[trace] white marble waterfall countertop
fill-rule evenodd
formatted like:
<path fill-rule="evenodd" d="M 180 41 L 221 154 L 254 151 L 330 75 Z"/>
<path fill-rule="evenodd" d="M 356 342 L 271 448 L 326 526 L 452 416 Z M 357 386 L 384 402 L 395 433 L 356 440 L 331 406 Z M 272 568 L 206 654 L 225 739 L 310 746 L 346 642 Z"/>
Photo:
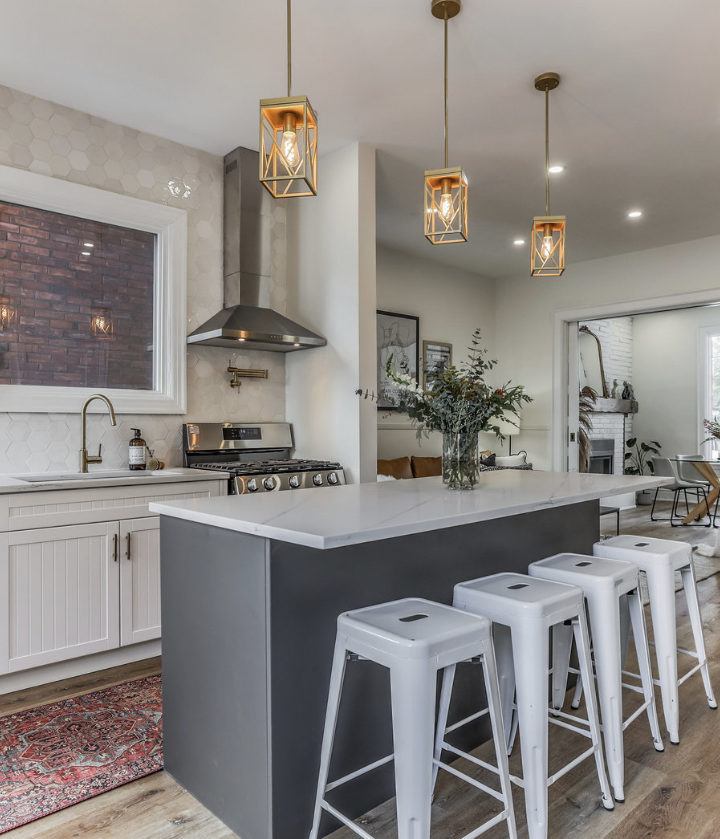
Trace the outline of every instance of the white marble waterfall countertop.
<path fill-rule="evenodd" d="M 672 481 L 663 478 L 507 470 L 483 473 L 474 491 L 451 491 L 445 488 L 440 478 L 427 478 L 266 493 L 170 503 L 150 503 L 150 510 L 154 513 L 272 539 L 323 549 L 390 538 L 514 515 L 661 486 Z"/>

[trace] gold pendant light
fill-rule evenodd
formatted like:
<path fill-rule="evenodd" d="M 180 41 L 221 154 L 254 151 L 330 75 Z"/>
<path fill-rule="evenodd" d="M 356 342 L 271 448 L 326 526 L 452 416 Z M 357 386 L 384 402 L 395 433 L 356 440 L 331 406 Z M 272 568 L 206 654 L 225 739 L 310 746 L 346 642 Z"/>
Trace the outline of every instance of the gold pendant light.
<path fill-rule="evenodd" d="M 565 269 L 566 216 L 550 215 L 549 101 L 550 91 L 556 89 L 560 82 L 559 74 L 552 72 L 546 72 L 537 77 L 534 83 L 535 88 L 545 94 L 545 215 L 534 217 L 531 235 L 531 276 L 548 277 L 561 276 Z"/>
<path fill-rule="evenodd" d="M 431 13 L 435 17 L 443 20 L 444 30 L 444 169 L 426 170 L 424 174 L 424 225 L 426 238 L 435 245 L 467 242 L 468 236 L 468 181 L 461 167 L 448 167 L 448 20 L 458 15 L 461 9 L 461 0 L 431 0 Z"/>
<path fill-rule="evenodd" d="M 260 100 L 260 113 L 259 177 L 261 182 L 275 198 L 299 197 L 317 194 L 317 152 L 318 128 L 316 116 L 307 96 L 291 96 L 292 69 L 291 36 L 291 0 L 287 0 L 287 97 Z"/>

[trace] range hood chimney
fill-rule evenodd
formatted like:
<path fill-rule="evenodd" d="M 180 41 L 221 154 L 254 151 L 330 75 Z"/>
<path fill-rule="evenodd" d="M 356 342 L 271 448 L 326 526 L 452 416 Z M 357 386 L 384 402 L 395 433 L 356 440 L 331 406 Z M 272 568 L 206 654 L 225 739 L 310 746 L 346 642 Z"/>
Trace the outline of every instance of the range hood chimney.
<path fill-rule="evenodd" d="M 271 198 L 258 181 L 258 152 L 239 147 L 224 157 L 223 235 L 224 239 L 224 308 L 191 333 L 187 339 L 188 344 L 203 345 L 239 349 L 287 352 L 326 345 L 325 339 L 277 312 L 260 304 L 271 280 L 272 267 L 271 218 Z"/>

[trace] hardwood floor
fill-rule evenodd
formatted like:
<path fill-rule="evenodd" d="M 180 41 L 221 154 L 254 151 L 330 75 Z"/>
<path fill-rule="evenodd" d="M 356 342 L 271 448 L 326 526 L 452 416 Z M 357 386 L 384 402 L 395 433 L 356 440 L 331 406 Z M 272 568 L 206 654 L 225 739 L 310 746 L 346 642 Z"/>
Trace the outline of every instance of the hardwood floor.
<path fill-rule="evenodd" d="M 667 740 L 665 753 L 655 753 L 644 717 L 635 722 L 626 732 L 626 803 L 609 812 L 602 810 L 591 763 L 585 762 L 550 788 L 550 838 L 561 839 L 581 834 L 584 839 L 715 839 L 720 833 L 720 712 L 708 709 L 699 676 L 693 678 L 681 688 L 681 744 L 673 747 Z M 11 832 L 12 839 L 234 839 L 235 835 L 164 773 L 157 773 Z M 442 775 L 433 809 L 433 839 L 455 839 L 462 836 L 494 810 L 481 795 L 447 775 Z M 158 660 L 147 662 L 0 698 L 0 713 L 10 713 L 21 708 L 92 690 L 125 679 L 157 672 Z M 720 692 L 720 576 L 710 576 L 699 584 L 708 651 L 716 691 Z M 649 510 L 623 512 L 620 526 L 624 532 L 684 539 L 694 544 L 707 540 L 708 531 L 700 528 L 677 528 L 649 523 Z M 378 839 L 396 839 L 392 800 L 362 818 L 362 826 Z M 578 753 L 587 742 L 555 726 L 551 732 L 551 772 L 569 752 Z M 680 646 L 691 646 L 689 624 L 683 598 L 678 597 Z M 516 790 L 515 803 L 521 837 L 525 835 L 522 797 Z M 355 835 L 345 828 L 332 834 L 332 839 L 354 839 Z M 502 826 L 483 835 L 496 839 L 508 835 Z M 486 744 L 477 752 L 492 761 L 492 748 Z M 614 521 L 603 520 L 603 532 L 614 532 Z M 706 571 L 712 575 L 720 565 L 709 559 Z M 519 773 L 519 756 L 516 748 L 511 767 Z M 463 768 L 471 774 L 474 770 L 466 764 Z"/>

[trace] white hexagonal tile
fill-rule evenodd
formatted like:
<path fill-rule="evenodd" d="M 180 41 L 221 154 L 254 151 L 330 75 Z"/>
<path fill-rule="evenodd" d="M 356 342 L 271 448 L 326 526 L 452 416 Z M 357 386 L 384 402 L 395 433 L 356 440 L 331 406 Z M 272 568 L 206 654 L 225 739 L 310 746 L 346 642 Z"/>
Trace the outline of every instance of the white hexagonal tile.
<path fill-rule="evenodd" d="M 9 150 L 9 155 L 11 160 L 14 165 L 26 167 L 30 165 L 32 161 L 32 156 L 28 148 L 24 145 L 18 143 L 14 143 Z"/>
<path fill-rule="evenodd" d="M 49 101 L 37 98 L 33 98 L 33 100 L 29 103 L 32 113 L 37 117 L 46 121 L 48 121 L 52 115 L 54 111 L 53 105 Z"/>
<path fill-rule="evenodd" d="M 30 432 L 30 428 L 27 422 L 21 418 L 17 418 L 12 421 L 8 431 L 9 436 L 13 442 L 20 442 L 28 439 Z"/>
<path fill-rule="evenodd" d="M 54 153 L 50 159 L 50 167 L 53 174 L 57 176 L 63 177 L 69 174 L 71 167 L 67 158 Z"/>
<path fill-rule="evenodd" d="M 139 184 L 137 178 L 131 174 L 127 173 L 122 176 L 120 180 L 124 188 L 128 192 L 133 194 L 137 192 L 139 188 Z"/>
<path fill-rule="evenodd" d="M 58 112 L 55 112 L 49 121 L 52 128 L 55 133 L 63 135 L 69 135 L 73 127 L 69 119 L 64 115 Z"/>
<path fill-rule="evenodd" d="M 9 129 L 9 133 L 13 141 L 13 142 L 28 146 L 33 140 L 33 136 L 28 126 L 17 122 L 14 122 Z"/>
<path fill-rule="evenodd" d="M 21 124 L 28 125 L 33 120 L 34 115 L 28 104 L 24 102 L 16 101 L 9 106 L 8 110 L 15 121 Z"/>
<path fill-rule="evenodd" d="M 98 186 L 103 185 L 106 180 L 106 175 L 104 170 L 101 165 L 91 164 L 86 171 L 87 178 L 90 183 Z"/>
<path fill-rule="evenodd" d="M 72 168 L 80 171 L 84 171 L 88 169 L 90 162 L 85 152 L 74 148 L 70 153 L 68 157 L 69 163 L 71 164 Z"/>
<path fill-rule="evenodd" d="M 33 159 L 28 168 L 32 171 L 41 174 L 48 175 L 52 175 L 52 170 L 50 166 L 49 162 L 43 160 Z"/>
<path fill-rule="evenodd" d="M 53 134 L 49 141 L 50 146 L 54 153 L 67 157 L 71 153 L 72 147 L 68 138 L 62 135 Z"/>
<path fill-rule="evenodd" d="M 137 180 L 139 184 L 143 187 L 148 188 L 152 188 L 155 184 L 155 177 L 154 173 L 150 170 L 146 169 L 140 169 L 137 174 Z"/>
<path fill-rule="evenodd" d="M 83 132 L 76 129 L 73 129 L 68 136 L 70 143 L 73 148 L 84 152 L 90 145 L 90 141 L 86 133 Z"/>
<path fill-rule="evenodd" d="M 53 154 L 49 144 L 46 140 L 35 138 L 30 144 L 29 148 L 31 153 L 36 159 L 48 162 Z"/>
<path fill-rule="evenodd" d="M 53 131 L 48 121 L 36 117 L 30 123 L 29 127 L 34 137 L 48 141 L 53 134 Z"/>
<path fill-rule="evenodd" d="M 108 160 L 108 156 L 103 146 L 94 144 L 87 149 L 86 153 L 91 163 L 101 166 Z"/>

